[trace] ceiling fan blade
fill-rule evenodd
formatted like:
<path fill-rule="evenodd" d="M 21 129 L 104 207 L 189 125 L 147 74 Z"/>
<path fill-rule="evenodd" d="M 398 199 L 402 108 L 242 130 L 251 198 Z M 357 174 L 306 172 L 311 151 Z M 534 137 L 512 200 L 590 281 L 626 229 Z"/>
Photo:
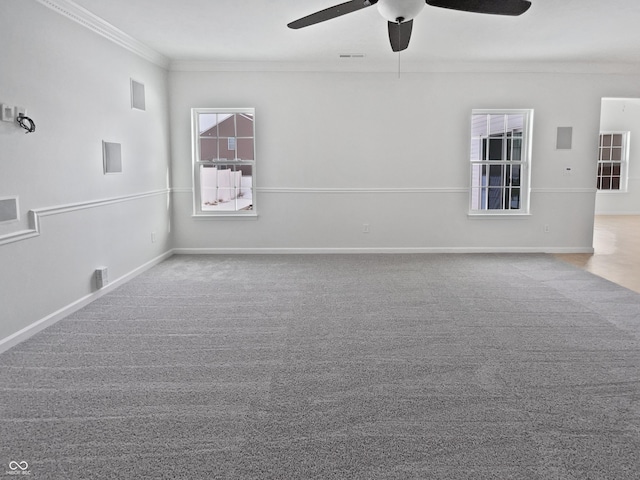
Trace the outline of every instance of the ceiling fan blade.
<path fill-rule="evenodd" d="M 432 6 L 470 12 L 488 14 L 516 16 L 523 14 L 530 8 L 532 2 L 525 0 L 426 0 L 426 3 Z"/>
<path fill-rule="evenodd" d="M 289 28 L 296 29 L 302 28 L 332 19 L 350 13 L 357 11 L 375 4 L 379 0 L 353 0 L 341 4 L 330 7 L 301 18 L 292 22 L 287 25 Z"/>
<path fill-rule="evenodd" d="M 388 22 L 388 26 L 389 38 L 392 50 L 396 52 L 402 51 L 408 47 L 412 31 L 413 20 L 409 20 L 401 23 L 393 22 Z"/>

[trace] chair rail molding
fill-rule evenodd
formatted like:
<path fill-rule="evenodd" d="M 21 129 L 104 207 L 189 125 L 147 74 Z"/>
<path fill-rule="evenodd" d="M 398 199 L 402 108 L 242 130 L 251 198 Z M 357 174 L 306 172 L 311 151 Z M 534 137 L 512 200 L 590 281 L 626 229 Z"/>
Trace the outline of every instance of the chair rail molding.
<path fill-rule="evenodd" d="M 117 203 L 135 200 L 148 197 L 169 194 L 169 189 L 162 189 L 152 191 L 109 198 L 75 203 L 63 205 L 30 210 L 28 213 L 28 229 L 18 231 L 0 236 L 0 245 L 21 241 L 40 235 L 40 218 L 50 216 L 57 215 L 74 211 L 105 206 Z"/>

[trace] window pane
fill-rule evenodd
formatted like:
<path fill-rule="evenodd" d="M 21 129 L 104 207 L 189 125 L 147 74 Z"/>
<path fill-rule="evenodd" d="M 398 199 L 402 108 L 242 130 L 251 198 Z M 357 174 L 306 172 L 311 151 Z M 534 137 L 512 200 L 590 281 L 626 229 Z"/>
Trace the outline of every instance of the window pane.
<path fill-rule="evenodd" d="M 503 209 L 503 188 L 488 188 L 488 209 Z"/>
<path fill-rule="evenodd" d="M 484 201 L 484 193 L 486 189 L 480 188 L 472 188 L 471 199 L 471 206 L 472 210 L 478 210 L 485 209 Z"/>
<path fill-rule="evenodd" d="M 512 186 L 520 186 L 521 184 L 521 180 L 520 176 L 521 168 L 519 165 L 515 165 L 511 167 L 511 180 L 510 182 Z"/>
<path fill-rule="evenodd" d="M 243 160 L 255 160 L 254 149 L 254 142 L 253 138 L 237 138 L 237 158 Z"/>
<path fill-rule="evenodd" d="M 602 146 L 607 147 L 611 146 L 612 144 L 612 135 L 608 134 L 604 134 L 606 135 L 602 135 Z"/>
<path fill-rule="evenodd" d="M 605 163 L 601 164 L 601 175 L 604 176 L 610 176 L 612 172 L 612 164 L 610 163 Z"/>
<path fill-rule="evenodd" d="M 236 137 L 235 120 L 235 116 L 232 114 L 218 114 L 218 121 L 219 137 Z"/>
<path fill-rule="evenodd" d="M 503 160 L 503 138 L 489 138 L 489 142 L 488 157 L 489 160 Z"/>
<path fill-rule="evenodd" d="M 218 124 L 217 114 L 213 113 L 203 113 L 198 115 L 199 130 L 200 136 L 218 137 L 217 122 Z"/>
<path fill-rule="evenodd" d="M 620 161 L 622 160 L 622 150 L 623 149 L 614 147 L 611 152 L 611 160 Z"/>
<path fill-rule="evenodd" d="M 613 134 L 612 136 L 611 134 L 612 140 L 612 145 L 616 147 L 621 147 L 623 143 L 622 144 L 623 135 L 621 134 Z"/>
<path fill-rule="evenodd" d="M 621 174 L 621 165 L 619 164 L 612 164 L 612 175 L 616 176 L 620 176 Z"/>
<path fill-rule="evenodd" d="M 517 161 L 521 161 L 522 159 L 522 138 L 520 137 L 514 137 L 512 140 L 511 156 L 510 160 Z"/>
<path fill-rule="evenodd" d="M 483 148 L 483 143 L 484 145 L 483 139 L 479 138 L 471 138 L 471 161 L 476 161 L 484 159 Z"/>
<path fill-rule="evenodd" d="M 511 188 L 510 204 L 510 208 L 513 209 L 519 209 L 521 200 L 520 197 L 521 193 L 521 189 L 519 188 L 513 188 L 512 190 Z"/>
<path fill-rule="evenodd" d="M 505 132 L 505 115 L 489 115 L 490 120 L 489 121 L 489 135 L 502 134 Z"/>
<path fill-rule="evenodd" d="M 254 137 L 253 115 L 247 114 L 236 114 L 237 137 Z"/>
<path fill-rule="evenodd" d="M 601 182 L 601 186 L 600 188 L 604 190 L 610 190 L 611 188 L 611 178 L 609 177 L 602 177 Z"/>
<path fill-rule="evenodd" d="M 601 160 L 607 161 L 611 159 L 611 150 L 608 148 L 602 150 Z"/>
<path fill-rule="evenodd" d="M 472 165 L 471 174 L 472 177 L 471 182 L 472 187 L 478 187 L 484 185 L 484 178 L 486 166 L 479 165 L 477 164 Z"/>
<path fill-rule="evenodd" d="M 228 160 L 232 160 L 236 158 L 236 154 L 235 150 L 229 150 L 229 138 L 220 138 L 219 145 L 219 152 L 218 159 L 224 161 Z"/>
<path fill-rule="evenodd" d="M 618 177 L 613 177 L 611 181 L 611 189 L 615 190 L 619 190 L 620 188 L 620 178 Z"/>
<path fill-rule="evenodd" d="M 236 211 L 249 209 L 252 205 L 252 194 L 253 190 L 252 181 L 252 166 L 224 165 L 208 166 L 200 166 L 201 197 L 202 207 L 202 211 Z"/>
<path fill-rule="evenodd" d="M 507 131 L 522 131 L 524 127 L 524 115 L 520 114 L 511 114 L 507 116 Z"/>
<path fill-rule="evenodd" d="M 487 130 L 487 115 L 483 114 L 476 114 L 472 115 L 471 136 L 474 137 L 486 137 L 488 133 Z"/>
<path fill-rule="evenodd" d="M 200 138 L 200 161 L 210 161 L 214 159 L 218 158 L 218 140 L 215 138 Z"/>
<path fill-rule="evenodd" d="M 504 166 L 500 165 L 490 165 L 489 168 L 489 186 L 504 186 Z"/>

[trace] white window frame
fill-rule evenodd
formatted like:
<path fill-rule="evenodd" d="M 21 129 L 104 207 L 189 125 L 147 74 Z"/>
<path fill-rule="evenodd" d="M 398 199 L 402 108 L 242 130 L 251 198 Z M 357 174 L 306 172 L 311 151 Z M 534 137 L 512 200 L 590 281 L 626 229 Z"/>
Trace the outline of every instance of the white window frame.
<path fill-rule="evenodd" d="M 532 132 L 534 109 L 472 109 L 470 123 L 470 145 L 469 158 L 470 162 L 469 191 L 469 208 L 468 215 L 472 217 L 507 217 L 530 215 L 530 197 L 531 189 L 530 184 L 531 174 Z M 473 137 L 473 115 L 492 115 L 496 116 L 515 115 L 523 115 L 524 119 L 522 131 L 521 161 L 505 160 L 496 161 L 473 159 L 473 141 L 482 139 Z M 520 165 L 520 203 L 519 208 L 508 208 L 496 209 L 482 208 L 474 208 L 474 190 L 488 188 L 488 185 L 474 185 L 474 167 L 480 165 Z"/>
<path fill-rule="evenodd" d="M 599 136 L 598 155 L 597 183 L 596 186 L 598 194 L 613 194 L 626 193 L 628 189 L 629 150 L 630 138 L 630 131 L 602 131 Z M 613 163 L 618 161 L 616 160 L 602 160 L 601 157 L 602 144 L 601 143 L 603 135 L 622 135 L 622 144 L 620 166 L 620 184 L 618 189 L 600 189 L 598 185 L 600 177 L 600 165 L 607 163 Z"/>
<path fill-rule="evenodd" d="M 193 216 L 204 217 L 257 217 L 256 190 L 256 172 L 255 123 L 255 108 L 191 108 L 191 116 L 192 146 Z M 201 160 L 200 114 L 244 114 L 251 115 L 253 119 L 253 159 L 222 159 L 216 158 L 209 160 Z M 244 165 L 251 167 L 251 199 L 252 205 L 251 209 L 219 210 L 207 210 L 203 208 L 201 185 L 202 185 L 201 172 L 202 167 L 230 166 L 239 167 Z M 236 143 L 238 137 L 234 137 L 234 144 Z"/>

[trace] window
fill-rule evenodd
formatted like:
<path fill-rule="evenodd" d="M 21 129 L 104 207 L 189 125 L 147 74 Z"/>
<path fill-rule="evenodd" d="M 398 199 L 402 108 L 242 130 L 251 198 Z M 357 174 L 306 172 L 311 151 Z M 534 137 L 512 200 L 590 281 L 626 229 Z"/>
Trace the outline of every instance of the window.
<path fill-rule="evenodd" d="M 471 172 L 470 207 L 471 213 L 482 214 L 519 214 L 528 213 L 530 149 L 530 141 L 533 110 L 474 110 L 472 114 L 471 129 Z"/>
<path fill-rule="evenodd" d="M 194 108 L 192 114 L 194 201 L 194 215 L 211 216 L 238 215 L 256 215 L 255 202 L 255 149 L 254 108 L 238 109 Z"/>
<path fill-rule="evenodd" d="M 597 189 L 600 191 L 626 191 L 627 183 L 628 155 L 629 132 L 604 132 L 600 134 L 598 156 Z"/>

